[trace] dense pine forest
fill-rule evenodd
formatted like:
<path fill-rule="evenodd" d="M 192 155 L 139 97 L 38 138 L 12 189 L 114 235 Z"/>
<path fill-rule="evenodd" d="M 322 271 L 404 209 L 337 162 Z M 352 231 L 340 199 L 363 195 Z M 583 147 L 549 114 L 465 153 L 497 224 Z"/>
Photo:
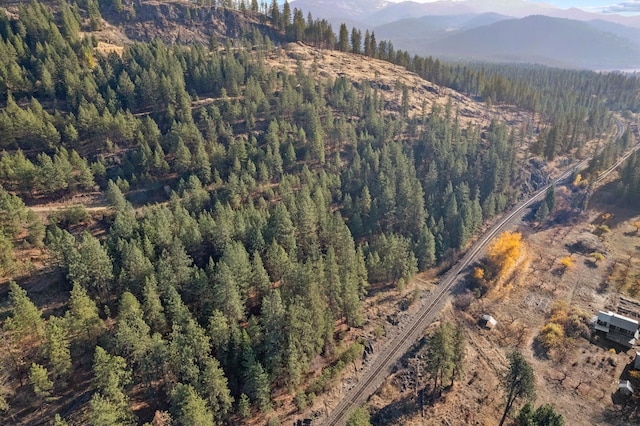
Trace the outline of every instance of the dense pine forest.
<path fill-rule="evenodd" d="M 123 0 L 33 2 L 7 3 L 0 17 L 0 274 L 4 277 L 1 304 L 0 417 L 3 423 L 123 425 L 170 419 L 182 425 L 240 424 L 253 416 L 277 425 L 275 395 L 294 395 L 299 409 L 326 390 L 345 365 L 362 355 L 362 343 L 345 343 L 345 330 L 361 327 L 368 320 L 362 306 L 371 285 L 404 287 L 417 272 L 452 261 L 487 221 L 523 197 L 523 164 L 534 157 L 552 161 L 556 156 L 583 157 L 590 141 L 612 132 L 612 111 L 638 112 L 640 82 L 633 76 L 529 67 L 444 64 L 433 58 L 412 57 L 369 33 L 341 26 L 335 34 L 330 24 L 285 5 L 229 1 L 176 4 L 177 20 L 198 25 L 217 18 L 233 36 L 210 33 L 207 42 L 169 42 L 156 34 L 124 46 L 122 52 L 100 53 L 96 33 L 111 25 L 136 25 L 148 4 Z M 265 58 L 290 41 L 388 61 L 435 83 L 493 105 L 510 105 L 534 116 L 532 125 L 521 129 L 495 118 L 488 127 L 459 124 L 455 103 L 410 115 L 405 94 L 396 104 L 386 103 L 375 82 L 317 78 L 312 66 L 289 73 L 269 67 Z M 59 211 L 42 221 L 28 205 L 101 191 L 109 207 L 97 215 L 80 206 Z M 37 276 L 63 298 L 34 301 L 23 285 Z M 638 192 L 636 157 L 624 173 L 624 193 Z M 37 248 L 47 264 L 39 269 L 21 254 Z M 310 380 L 310 369 L 320 358 L 326 367 L 319 379 Z M 529 147 L 525 156 L 517 152 L 524 142 Z"/>

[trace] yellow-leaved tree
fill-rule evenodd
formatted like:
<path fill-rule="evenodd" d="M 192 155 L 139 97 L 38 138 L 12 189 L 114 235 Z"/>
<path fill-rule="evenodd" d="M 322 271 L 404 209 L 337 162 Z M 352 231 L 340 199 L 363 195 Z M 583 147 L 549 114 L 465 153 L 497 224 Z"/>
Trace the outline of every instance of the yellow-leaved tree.
<path fill-rule="evenodd" d="M 491 242 L 487 251 L 487 265 L 491 270 L 494 277 L 499 278 L 508 272 L 512 270 L 521 255 L 523 245 L 521 233 L 515 232 L 505 231 L 498 237 Z"/>

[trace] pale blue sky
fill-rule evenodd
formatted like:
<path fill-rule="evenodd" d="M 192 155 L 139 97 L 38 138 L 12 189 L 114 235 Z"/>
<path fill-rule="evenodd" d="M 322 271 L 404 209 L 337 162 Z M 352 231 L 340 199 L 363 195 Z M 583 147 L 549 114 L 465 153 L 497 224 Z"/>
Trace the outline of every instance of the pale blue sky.
<path fill-rule="evenodd" d="M 530 2 L 551 4 L 561 8 L 567 8 L 576 7 L 585 10 L 595 12 L 615 13 L 626 14 L 640 14 L 640 0 L 525 0 Z M 422 3 L 435 1 L 437 0 L 412 0 Z M 395 2 L 404 1 L 402 0 L 389 0 Z"/>
<path fill-rule="evenodd" d="M 528 0 L 535 2 L 552 4 L 562 8 L 566 8 L 575 7 L 587 10 L 597 10 L 612 13 L 640 13 L 640 0 L 560 0 Z"/>

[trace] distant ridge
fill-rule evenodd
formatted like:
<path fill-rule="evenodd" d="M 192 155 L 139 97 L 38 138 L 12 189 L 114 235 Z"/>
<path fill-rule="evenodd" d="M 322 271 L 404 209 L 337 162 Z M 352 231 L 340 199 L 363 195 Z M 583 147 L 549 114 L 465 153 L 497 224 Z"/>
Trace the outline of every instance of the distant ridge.
<path fill-rule="evenodd" d="M 588 12 L 577 8 L 561 9 L 549 5 L 521 0 L 441 0 L 427 3 L 407 2 L 393 3 L 382 0 L 373 1 L 359 0 L 295 0 L 290 4 L 306 12 L 310 11 L 314 17 L 328 19 L 337 28 L 340 23 L 375 31 L 377 40 L 389 39 L 396 49 L 406 50 L 412 54 L 436 56 L 447 60 L 534 63 L 568 68 L 609 69 L 640 68 L 640 16 L 626 16 Z"/>
<path fill-rule="evenodd" d="M 511 19 L 461 32 L 416 49 L 432 55 L 455 59 L 492 60 L 515 62 L 533 62 L 556 66 L 599 69 L 635 68 L 640 66 L 640 46 L 636 42 L 602 30 L 587 22 L 536 15 L 520 19 Z"/>

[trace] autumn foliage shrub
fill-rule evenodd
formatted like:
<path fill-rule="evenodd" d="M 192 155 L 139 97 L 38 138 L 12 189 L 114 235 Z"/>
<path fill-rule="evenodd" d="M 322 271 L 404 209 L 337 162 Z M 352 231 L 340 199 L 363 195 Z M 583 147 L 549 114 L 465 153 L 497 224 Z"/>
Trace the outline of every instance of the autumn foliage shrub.
<path fill-rule="evenodd" d="M 571 306 L 565 301 L 557 301 L 552 308 L 547 322 L 542 328 L 538 337 L 539 342 L 546 352 L 549 357 L 557 359 L 562 359 L 577 338 L 582 337 L 588 337 L 589 333 L 589 329 L 587 324 L 588 316 L 585 312 L 575 307 Z"/>
<path fill-rule="evenodd" d="M 505 231 L 490 243 L 485 259 L 475 266 L 470 276 L 471 286 L 478 297 L 482 295 L 495 286 L 499 279 L 505 276 L 512 271 L 522 254 L 523 243 L 521 234 L 517 232 L 513 232 Z"/>
<path fill-rule="evenodd" d="M 487 266 L 497 278 L 512 270 L 521 255 L 523 243 L 521 233 L 505 231 L 497 238 L 492 241 L 488 248 L 487 255 Z"/>

